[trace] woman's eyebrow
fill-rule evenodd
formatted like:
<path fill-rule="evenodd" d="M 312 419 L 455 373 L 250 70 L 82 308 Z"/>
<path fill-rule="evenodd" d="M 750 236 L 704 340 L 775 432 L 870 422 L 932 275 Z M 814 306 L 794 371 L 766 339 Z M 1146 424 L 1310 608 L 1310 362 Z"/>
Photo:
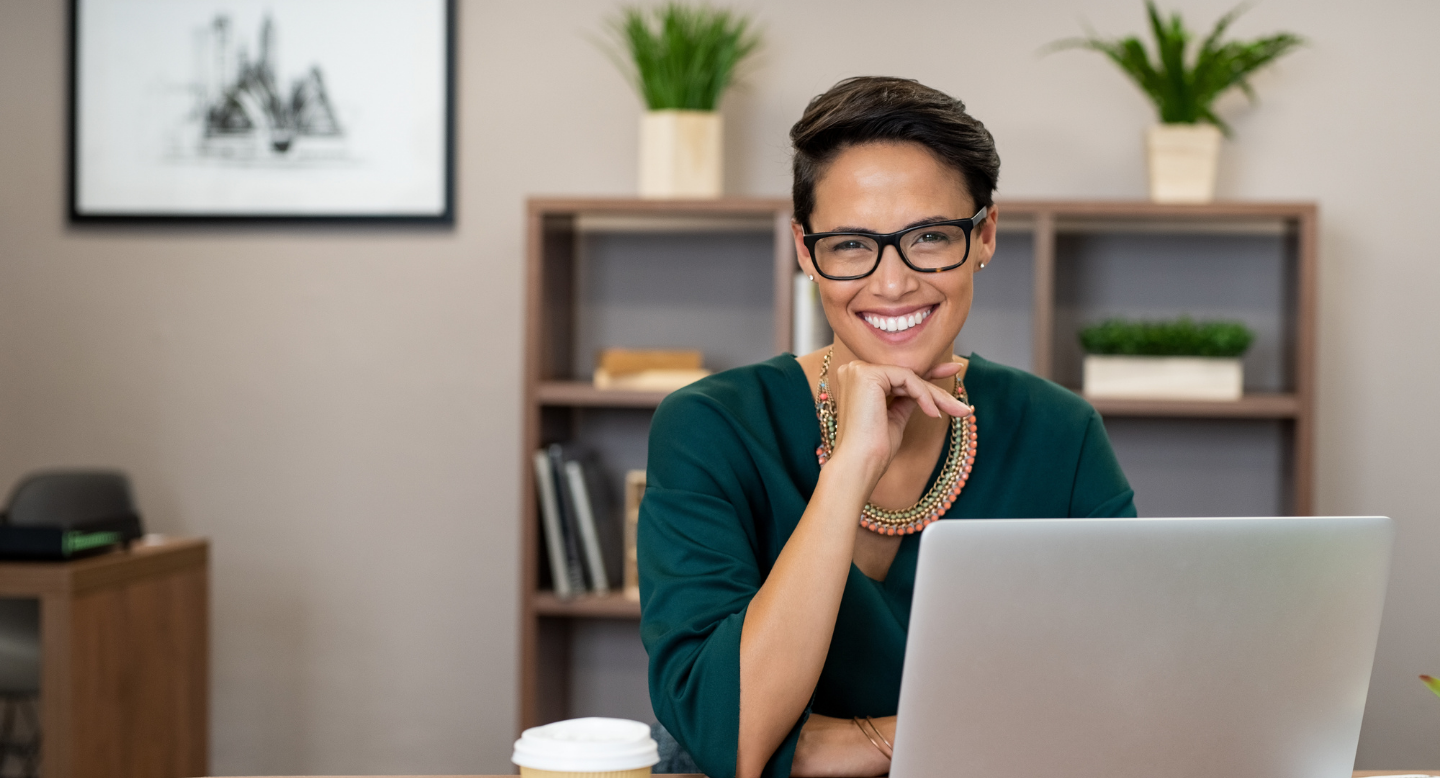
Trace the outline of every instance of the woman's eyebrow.
<path fill-rule="evenodd" d="M 917 220 L 910 223 L 895 232 L 898 232 L 936 222 L 952 220 L 953 217 L 942 216 L 938 215 Z M 860 233 L 873 234 L 887 234 L 863 227 L 853 226 L 840 226 L 824 232 Z"/>

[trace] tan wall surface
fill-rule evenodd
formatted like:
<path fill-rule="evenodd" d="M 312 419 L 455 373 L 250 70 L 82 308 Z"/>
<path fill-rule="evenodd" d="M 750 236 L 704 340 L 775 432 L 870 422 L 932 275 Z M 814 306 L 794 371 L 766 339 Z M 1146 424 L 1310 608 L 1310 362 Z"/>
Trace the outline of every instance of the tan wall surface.
<path fill-rule="evenodd" d="M 598 30 L 611 2 L 460 2 L 458 219 L 455 229 L 69 227 L 64 217 L 67 4 L 61 0 L 0 0 L 0 488 L 35 466 L 105 464 L 129 469 L 152 528 L 214 538 L 213 768 L 218 774 L 507 771 L 514 712 L 522 204 L 527 194 L 633 192 L 638 102 L 586 36 Z M 1318 199 L 1323 207 L 1319 505 L 1323 512 L 1394 515 L 1401 538 L 1358 764 L 1364 768 L 1440 767 L 1440 705 L 1414 677 L 1440 671 L 1440 531 L 1435 515 L 1433 445 L 1440 432 L 1430 401 L 1440 380 L 1435 182 L 1440 179 L 1440 104 L 1435 91 L 1440 4 L 1427 0 L 1367 4 L 1268 0 L 1235 27 L 1244 36 L 1292 28 L 1313 43 L 1256 80 L 1262 103 L 1226 102 L 1237 136 L 1225 146 L 1219 189 L 1226 198 Z M 771 42 L 748 85 L 726 101 L 729 190 L 770 196 L 788 192 L 785 133 L 808 98 L 845 75 L 884 73 L 916 77 L 963 97 L 1000 140 L 1003 197 L 1143 197 L 1142 131 L 1152 116 L 1137 92 L 1095 54 L 1035 55 L 1039 45 L 1078 32 L 1081 14 L 1103 32 L 1138 31 L 1143 17 L 1135 0 L 878 3 L 799 1 L 758 5 Z M 1185 5 L 1193 23 L 1208 26 L 1230 0 L 1195 0 Z"/>

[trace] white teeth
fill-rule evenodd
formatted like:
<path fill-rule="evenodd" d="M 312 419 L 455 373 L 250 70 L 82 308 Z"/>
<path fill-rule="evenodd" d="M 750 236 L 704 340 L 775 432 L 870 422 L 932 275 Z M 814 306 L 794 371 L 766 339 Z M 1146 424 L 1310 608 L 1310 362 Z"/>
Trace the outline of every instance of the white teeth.
<path fill-rule="evenodd" d="M 869 315 L 864 316 L 865 321 L 872 326 L 885 332 L 897 332 L 907 330 L 926 320 L 932 309 L 925 309 L 914 313 L 899 317 L 884 317 Z"/>

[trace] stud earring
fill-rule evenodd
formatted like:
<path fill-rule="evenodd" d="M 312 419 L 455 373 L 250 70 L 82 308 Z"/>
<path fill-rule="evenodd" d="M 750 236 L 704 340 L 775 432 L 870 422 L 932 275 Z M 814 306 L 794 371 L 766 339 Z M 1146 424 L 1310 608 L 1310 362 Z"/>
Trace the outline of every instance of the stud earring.
<path fill-rule="evenodd" d="M 811 281 L 813 282 L 814 280 L 814 276 L 812 275 L 807 275 L 807 278 Z"/>
<path fill-rule="evenodd" d="M 984 269 L 988 263 L 982 262 L 980 263 L 979 264 L 979 269 Z"/>

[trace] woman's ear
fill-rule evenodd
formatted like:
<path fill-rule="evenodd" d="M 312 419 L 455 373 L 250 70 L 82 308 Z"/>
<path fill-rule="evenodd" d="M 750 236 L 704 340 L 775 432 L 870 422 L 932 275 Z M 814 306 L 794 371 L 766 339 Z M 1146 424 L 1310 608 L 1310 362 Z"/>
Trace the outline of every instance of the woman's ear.
<path fill-rule="evenodd" d="M 997 243 L 999 205 L 992 203 L 988 208 L 985 220 L 975 228 L 974 246 L 972 250 L 978 260 L 977 270 L 983 270 L 993 259 Z"/>
<path fill-rule="evenodd" d="M 793 219 L 791 224 L 794 241 L 797 263 L 801 271 L 814 280 L 814 274 L 813 263 L 808 250 L 804 243 L 804 227 Z"/>

